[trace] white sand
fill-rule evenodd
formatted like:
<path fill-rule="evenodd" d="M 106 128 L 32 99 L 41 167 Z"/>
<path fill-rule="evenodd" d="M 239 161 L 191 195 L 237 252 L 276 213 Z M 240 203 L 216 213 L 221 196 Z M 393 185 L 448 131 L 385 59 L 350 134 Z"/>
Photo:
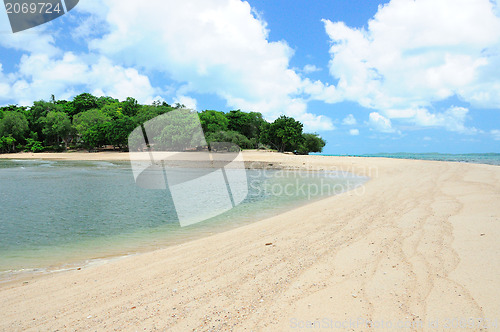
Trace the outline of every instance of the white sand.
<path fill-rule="evenodd" d="M 247 226 L 180 245 L 115 261 L 102 265 L 38 277 L 28 282 L 0 285 L 0 330 L 150 330 L 154 329 L 179 331 L 194 330 L 288 330 L 319 319 L 315 326 L 329 325 L 367 331 L 366 320 L 375 326 L 392 323 L 394 328 L 413 325 L 431 331 L 446 330 L 459 322 L 452 319 L 475 319 L 466 322 L 472 331 L 489 326 L 493 331 L 500 328 L 500 167 L 455 163 L 368 158 L 297 156 L 269 153 L 246 152 L 245 160 L 319 169 L 341 169 L 372 177 L 361 192 L 346 192 Z M 121 154 L 68 154 L 74 160 L 125 160 Z M 55 157 L 47 154 L 43 158 Z"/>

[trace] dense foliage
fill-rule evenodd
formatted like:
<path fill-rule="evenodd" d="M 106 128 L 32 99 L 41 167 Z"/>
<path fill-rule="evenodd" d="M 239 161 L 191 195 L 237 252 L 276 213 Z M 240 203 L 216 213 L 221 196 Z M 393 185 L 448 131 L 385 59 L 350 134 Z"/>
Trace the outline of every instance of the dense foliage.
<path fill-rule="evenodd" d="M 124 150 L 128 149 L 128 136 L 135 128 L 158 116 L 184 107 L 184 105 L 177 104 L 173 106 L 166 103 L 157 101 L 150 105 L 141 105 L 135 99 L 130 97 L 123 101 L 108 97 L 97 97 L 86 92 L 77 96 L 72 101 L 56 100 L 53 95 L 50 101 L 36 101 L 29 107 L 11 105 L 0 108 L 0 152 L 5 153 L 24 151 L 38 152 L 45 151 L 63 151 L 69 148 L 76 149 L 84 148 L 90 151 L 105 148 L 110 148 Z M 207 144 L 215 142 L 228 142 L 236 144 L 243 149 L 262 148 L 274 149 L 282 152 L 289 151 L 301 154 L 312 152 L 321 152 L 326 142 L 316 134 L 303 133 L 303 124 L 290 117 L 282 116 L 271 123 L 267 122 L 260 113 L 235 110 L 225 113 L 213 110 L 206 110 L 198 113 Z M 185 141 L 184 137 L 188 131 L 178 127 L 166 127 L 160 132 L 169 140 Z"/>

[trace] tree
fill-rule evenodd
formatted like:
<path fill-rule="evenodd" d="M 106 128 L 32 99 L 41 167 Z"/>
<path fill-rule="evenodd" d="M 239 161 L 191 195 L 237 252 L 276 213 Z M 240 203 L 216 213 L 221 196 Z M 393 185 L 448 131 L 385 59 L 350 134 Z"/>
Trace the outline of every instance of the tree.
<path fill-rule="evenodd" d="M 123 101 L 122 104 L 123 111 L 122 111 L 124 115 L 132 117 L 136 115 L 140 107 L 136 99 L 129 97 L 127 97 L 126 101 Z"/>
<path fill-rule="evenodd" d="M 78 134 L 86 147 L 90 150 L 106 143 L 106 135 L 107 131 L 111 118 L 96 108 L 91 110 L 82 112 L 76 115 L 73 120 L 73 124 Z"/>
<path fill-rule="evenodd" d="M 18 142 L 23 141 L 25 136 L 29 129 L 28 122 L 24 114 L 19 112 L 13 111 L 7 111 L 3 113 L 3 117 L 0 121 L 0 137 L 5 136 L 9 136 L 13 138 Z"/>
<path fill-rule="evenodd" d="M 98 109 L 94 109 L 83 112 L 76 115 L 73 120 L 73 124 L 79 135 L 81 135 L 86 131 L 96 125 L 102 124 L 111 121 L 111 118 Z"/>
<path fill-rule="evenodd" d="M 35 153 L 44 151 L 44 146 L 43 148 L 42 142 L 36 140 L 32 138 L 27 138 L 26 141 L 26 145 L 25 147 L 26 151 L 30 151 Z"/>
<path fill-rule="evenodd" d="M 301 143 L 297 151 L 300 154 L 308 154 L 312 152 L 318 152 L 318 153 L 322 152 L 323 147 L 326 145 L 326 141 L 318 135 L 309 133 L 305 133 L 302 135 L 304 139 L 302 145 Z"/>
<path fill-rule="evenodd" d="M 81 135 L 81 139 L 85 147 L 90 151 L 95 148 L 99 147 L 107 143 L 106 139 L 106 135 L 109 123 L 109 122 L 105 123 L 98 123 L 86 129 Z"/>
<path fill-rule="evenodd" d="M 206 110 L 198 114 L 200 119 L 201 125 L 206 136 L 210 133 L 215 133 L 221 131 L 227 131 L 228 127 L 229 120 L 225 116 L 223 112 L 219 112 L 214 110 Z"/>
<path fill-rule="evenodd" d="M 282 115 L 271 124 L 265 125 L 261 133 L 261 139 L 262 143 L 270 145 L 274 147 L 280 152 L 297 150 L 304 139 L 302 135 L 303 124 L 290 117 Z"/>
<path fill-rule="evenodd" d="M 242 149 L 248 149 L 253 147 L 252 142 L 245 136 L 235 131 L 220 131 L 215 133 L 209 133 L 207 136 L 207 142 L 209 145 L 217 142 L 222 143 L 226 142 L 228 143 L 232 143 L 238 146 Z"/>
<path fill-rule="evenodd" d="M 55 104 L 60 105 L 62 111 L 70 116 L 70 119 L 76 113 L 73 102 L 69 102 L 65 100 L 59 100 L 55 102 L 57 103 Z"/>
<path fill-rule="evenodd" d="M 115 103 L 119 103 L 119 100 L 108 96 L 102 96 L 98 98 L 96 102 L 97 106 L 97 108 L 102 109 L 104 106 Z"/>
<path fill-rule="evenodd" d="M 164 114 L 173 110 L 173 108 L 169 106 L 162 105 L 158 106 L 147 105 L 140 107 L 140 108 L 134 118 L 136 122 L 137 125 L 143 124 L 148 121 L 162 114 Z"/>
<path fill-rule="evenodd" d="M 27 107 L 23 106 L 11 105 L 6 106 L 0 107 L 0 119 L 3 117 L 2 114 L 7 111 L 14 111 L 24 113 L 27 109 Z"/>
<path fill-rule="evenodd" d="M 63 112 L 52 111 L 48 113 L 44 120 L 45 126 L 43 132 L 49 140 L 55 141 L 58 145 L 61 139 L 65 142 L 65 149 L 67 149 L 69 136 L 72 128 L 71 122 L 68 115 Z"/>
<path fill-rule="evenodd" d="M 72 116 L 82 112 L 88 111 L 90 110 L 98 107 L 97 99 L 98 98 L 88 93 L 83 93 L 79 95 L 78 95 L 74 98 L 72 103 L 74 108 Z"/>
<path fill-rule="evenodd" d="M 101 110 L 101 111 L 112 119 L 116 119 L 122 117 L 123 115 L 123 107 L 122 103 L 118 102 L 114 102 L 114 103 L 107 104 L 99 109 Z"/>
<path fill-rule="evenodd" d="M 8 153 L 12 151 L 15 151 L 15 145 L 16 141 L 13 137 L 9 136 L 2 136 L 4 137 L 0 137 L 0 151 L 2 152 L 6 152 Z"/>
<path fill-rule="evenodd" d="M 149 126 L 153 133 L 160 133 L 159 137 L 155 137 L 155 143 L 160 150 L 179 151 L 183 151 L 187 149 L 198 148 L 206 145 L 206 141 L 201 132 L 199 125 L 199 118 L 197 112 L 186 109 L 179 109 L 174 112 L 165 114 L 160 117 L 154 119 L 149 122 Z"/>
<path fill-rule="evenodd" d="M 135 121 L 132 118 L 125 116 L 117 119 L 109 123 L 107 127 L 106 134 L 106 140 L 115 147 L 119 147 L 121 149 L 126 149 L 128 142 L 128 138 L 130 134 L 136 127 Z"/>
<path fill-rule="evenodd" d="M 228 130 L 236 131 L 240 133 L 250 139 L 254 138 L 257 141 L 259 137 L 261 130 L 263 126 L 266 122 L 263 118 L 262 114 L 257 112 L 252 112 L 248 113 L 237 110 L 233 110 L 226 114 L 226 118 L 229 120 L 228 126 Z"/>
<path fill-rule="evenodd" d="M 43 132 L 45 125 L 44 120 L 48 113 L 52 111 L 64 112 L 64 104 L 56 104 L 42 100 L 33 103 L 33 106 L 29 108 L 26 112 L 27 119 L 29 124 L 30 131 L 34 132 L 40 140 L 45 140 L 45 136 Z"/>

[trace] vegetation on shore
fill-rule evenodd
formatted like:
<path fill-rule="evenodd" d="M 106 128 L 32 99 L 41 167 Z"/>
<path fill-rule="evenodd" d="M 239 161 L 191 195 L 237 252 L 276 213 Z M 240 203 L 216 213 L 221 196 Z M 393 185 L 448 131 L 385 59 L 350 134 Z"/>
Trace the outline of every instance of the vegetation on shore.
<path fill-rule="evenodd" d="M 24 151 L 38 152 L 47 151 L 64 151 L 68 149 L 81 149 L 96 150 L 106 147 L 128 151 L 128 136 L 135 128 L 160 115 L 186 106 L 180 104 L 172 105 L 157 101 L 150 105 L 141 105 L 133 98 L 129 97 L 124 102 L 110 97 L 98 97 L 83 92 L 71 101 L 57 100 L 52 96 L 51 101 L 35 101 L 31 107 L 11 105 L 0 108 L 0 152 L 5 153 Z M 303 133 L 303 124 L 291 117 L 281 116 L 272 123 L 266 121 L 261 113 L 236 110 L 225 113 L 213 110 L 206 110 L 198 113 L 207 143 L 216 142 L 231 142 L 245 149 L 263 148 L 294 152 L 300 154 L 307 154 L 311 152 L 321 152 L 326 143 L 318 134 Z"/>

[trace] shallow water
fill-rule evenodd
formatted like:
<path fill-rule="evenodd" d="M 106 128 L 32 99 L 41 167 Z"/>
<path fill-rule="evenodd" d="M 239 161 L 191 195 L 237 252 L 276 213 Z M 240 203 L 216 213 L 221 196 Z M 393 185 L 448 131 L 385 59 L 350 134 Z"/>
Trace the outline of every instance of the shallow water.
<path fill-rule="evenodd" d="M 367 179 L 334 172 L 299 172 L 271 170 L 247 170 L 248 194 L 243 203 L 223 214 L 188 227 L 180 227 L 169 190 L 148 190 L 136 186 L 129 162 L 22 161 L 0 160 L 0 278 L 9 276 L 20 271 L 40 271 L 63 268 L 74 263 L 80 264 L 105 257 L 120 256 L 167 246 L 250 223 L 279 213 L 312 200 L 355 188 Z"/>

